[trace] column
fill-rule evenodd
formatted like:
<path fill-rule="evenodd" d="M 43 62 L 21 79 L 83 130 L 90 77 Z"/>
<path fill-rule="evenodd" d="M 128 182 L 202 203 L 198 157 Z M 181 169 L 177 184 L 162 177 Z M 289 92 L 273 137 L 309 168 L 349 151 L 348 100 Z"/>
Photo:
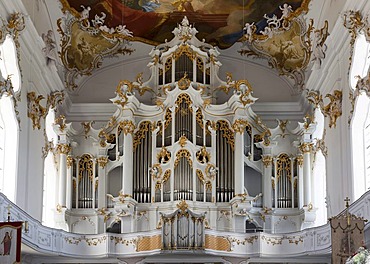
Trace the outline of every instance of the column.
<path fill-rule="evenodd" d="M 271 155 L 262 155 L 263 169 L 263 176 L 262 180 L 263 192 L 263 207 L 270 208 L 272 208 L 272 178 L 271 180 L 272 174 L 272 167 L 273 159 Z"/>
<path fill-rule="evenodd" d="M 244 194 L 244 138 L 243 134 L 245 129 L 245 121 L 239 119 L 234 122 L 233 127 L 235 134 L 234 155 L 234 165 L 235 169 L 234 186 L 234 190 L 235 196 L 242 194 Z"/>
<path fill-rule="evenodd" d="M 308 206 L 312 201 L 311 194 L 311 162 L 310 158 L 312 147 L 312 143 L 305 142 L 301 144 L 300 149 L 302 151 L 303 155 L 303 168 L 304 198 L 304 206 Z"/>
<path fill-rule="evenodd" d="M 106 202 L 107 201 L 106 196 L 106 170 L 106 166 L 108 162 L 108 158 L 105 156 L 101 156 L 97 159 L 98 167 L 98 208 L 100 209 L 105 208 L 107 207 Z"/>
<path fill-rule="evenodd" d="M 298 155 L 296 158 L 297 163 L 298 177 L 298 207 L 301 208 L 304 206 L 304 187 L 303 168 L 303 155 Z"/>
<path fill-rule="evenodd" d="M 124 151 L 123 160 L 123 164 L 122 187 L 122 191 L 121 189 L 122 194 L 127 196 L 132 197 L 133 191 L 133 137 L 134 127 L 135 129 L 134 123 L 130 120 L 125 120 L 120 123 L 120 125 L 124 134 L 124 140 L 123 153 Z"/>
<path fill-rule="evenodd" d="M 58 201 L 58 205 L 62 207 L 66 207 L 66 192 L 67 172 L 67 155 L 70 151 L 70 149 L 71 149 L 69 145 L 65 143 L 61 143 L 57 145 L 57 151 L 59 154 L 59 190 Z"/>
<path fill-rule="evenodd" d="M 71 157 L 73 156 L 67 156 L 67 161 L 66 159 L 67 165 L 67 170 L 66 189 L 66 205 L 67 209 L 71 209 L 72 207 L 72 202 L 73 188 L 72 179 L 73 167 L 74 159 Z"/>

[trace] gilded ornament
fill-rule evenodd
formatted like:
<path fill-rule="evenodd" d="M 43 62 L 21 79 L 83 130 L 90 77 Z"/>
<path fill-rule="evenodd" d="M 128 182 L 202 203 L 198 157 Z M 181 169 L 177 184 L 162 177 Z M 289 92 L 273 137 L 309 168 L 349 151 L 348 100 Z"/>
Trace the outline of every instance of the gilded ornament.
<path fill-rule="evenodd" d="M 210 156 L 210 155 L 205 146 L 203 146 L 200 150 L 196 152 L 196 157 L 198 161 L 199 162 L 203 164 L 205 164 L 209 162 L 211 157 Z"/>
<path fill-rule="evenodd" d="M 187 141 L 187 139 L 185 135 L 182 135 L 179 140 L 179 143 L 182 148 L 186 145 Z"/>
<path fill-rule="evenodd" d="M 70 153 L 71 149 L 71 147 L 67 144 L 57 144 L 57 145 L 56 149 L 57 153 L 67 155 Z"/>
<path fill-rule="evenodd" d="M 83 154 L 80 158 L 79 162 L 78 163 L 79 168 L 78 171 L 79 173 L 78 178 L 78 182 L 80 182 L 84 176 L 86 176 L 91 180 L 89 181 L 93 182 L 93 174 L 94 169 L 93 162 L 93 157 L 89 154 Z"/>
<path fill-rule="evenodd" d="M 104 169 L 107 164 L 109 160 L 108 161 L 108 157 L 104 156 L 102 156 L 98 158 L 97 161 L 98 165 L 102 168 Z"/>
<path fill-rule="evenodd" d="M 63 91 L 55 91 L 48 94 L 47 99 L 47 104 L 46 109 L 53 108 L 51 109 L 55 109 L 58 104 L 62 104 L 64 100 L 65 96 Z"/>
<path fill-rule="evenodd" d="M 162 168 L 160 164 L 157 163 L 153 165 L 151 169 L 150 167 L 150 173 L 154 181 L 154 179 L 159 179 L 161 177 L 162 173 Z"/>
<path fill-rule="evenodd" d="M 227 237 L 223 237 L 206 234 L 205 237 L 205 249 L 206 249 L 229 252 L 232 251 L 232 246 L 230 241 Z"/>
<path fill-rule="evenodd" d="M 133 134 L 135 127 L 134 123 L 130 120 L 124 120 L 119 123 L 119 128 L 123 131 L 125 135 L 132 134 Z"/>
<path fill-rule="evenodd" d="M 214 180 L 216 175 L 217 175 L 217 169 L 214 164 L 208 163 L 205 169 L 205 171 L 207 178 L 211 179 L 212 181 Z"/>
<path fill-rule="evenodd" d="M 242 119 L 239 119 L 235 120 L 232 126 L 233 130 L 237 133 L 241 134 L 244 133 L 246 127 L 250 125 L 249 124 L 247 120 Z"/>
<path fill-rule="evenodd" d="M 297 155 L 296 160 L 297 163 L 299 167 L 302 167 L 303 165 L 303 155 Z"/>
<path fill-rule="evenodd" d="M 179 163 L 181 158 L 186 158 L 191 168 L 192 166 L 193 168 L 193 165 L 190 152 L 189 151 L 185 149 L 183 149 L 179 150 L 176 154 L 176 159 L 174 163 L 174 168 L 176 168 L 177 167 Z"/>
<path fill-rule="evenodd" d="M 262 155 L 262 162 L 264 165 L 266 169 L 267 167 L 272 165 L 273 159 L 271 155 Z"/>
<path fill-rule="evenodd" d="M 302 153 L 307 154 L 305 153 L 309 153 L 311 152 L 313 147 L 313 143 L 308 142 L 304 142 L 299 146 L 299 150 L 300 149 Z"/>
<path fill-rule="evenodd" d="M 63 132 L 65 130 L 66 126 L 66 119 L 64 115 L 59 115 L 59 116 L 55 118 L 54 123 L 55 124 L 59 126 L 60 130 L 61 131 Z"/>
<path fill-rule="evenodd" d="M 278 182 L 280 178 L 280 177 L 285 176 L 289 178 L 290 181 L 292 177 L 291 164 L 291 160 L 287 154 L 284 153 L 279 155 L 276 162 L 277 164 L 277 177 L 276 181 Z"/>
<path fill-rule="evenodd" d="M 342 114 L 342 91 L 338 90 L 334 90 L 334 94 L 327 94 L 325 97 L 330 99 L 330 101 L 327 105 L 322 108 L 323 112 L 324 115 L 329 117 L 330 121 L 329 124 L 330 129 L 332 126 L 336 127 L 336 123 L 338 116 L 339 118 Z"/>
<path fill-rule="evenodd" d="M 234 150 L 235 140 L 233 131 L 230 129 L 229 124 L 226 120 L 221 120 L 217 121 L 217 129 L 223 132 L 222 135 L 222 137 L 227 139 L 227 142 L 230 146 L 232 150 Z"/>
<path fill-rule="evenodd" d="M 189 88 L 191 83 L 191 80 L 187 77 L 187 73 L 185 72 L 183 77 L 178 81 L 178 86 L 180 90 L 185 90 Z"/>
<path fill-rule="evenodd" d="M 171 158 L 171 153 L 165 148 L 167 147 L 162 147 L 160 152 L 157 155 L 157 157 L 158 163 L 163 164 L 164 164 L 168 163 Z"/>
<path fill-rule="evenodd" d="M 145 251 L 160 250 L 162 247 L 162 239 L 161 235 L 154 235 L 156 236 L 151 236 L 139 237 L 139 239 L 137 241 L 137 246 L 136 251 L 139 252 Z"/>
<path fill-rule="evenodd" d="M 67 164 L 67 168 L 71 168 L 73 166 L 74 160 L 72 156 L 68 155 L 67 158 L 66 162 Z"/>
<path fill-rule="evenodd" d="M 88 138 L 88 135 L 91 129 L 91 125 L 95 122 L 94 121 L 90 122 L 81 122 L 82 128 L 83 126 L 85 140 L 86 139 Z"/>
<path fill-rule="evenodd" d="M 149 121 L 144 121 L 140 123 L 138 130 L 134 135 L 133 144 L 133 151 L 135 152 L 137 148 L 142 142 L 149 133 L 148 134 L 151 124 L 151 122 Z"/>
<path fill-rule="evenodd" d="M 176 205 L 178 209 L 180 209 L 183 213 L 188 209 L 188 205 L 185 200 L 182 200 Z"/>
<path fill-rule="evenodd" d="M 40 125 L 41 118 L 45 117 L 47 113 L 47 109 L 40 105 L 40 101 L 45 98 L 43 97 L 45 96 L 39 95 L 37 97 L 35 92 L 30 92 L 27 94 L 28 104 L 28 116 L 32 121 L 33 129 L 40 129 L 41 127 L 41 123 Z"/>

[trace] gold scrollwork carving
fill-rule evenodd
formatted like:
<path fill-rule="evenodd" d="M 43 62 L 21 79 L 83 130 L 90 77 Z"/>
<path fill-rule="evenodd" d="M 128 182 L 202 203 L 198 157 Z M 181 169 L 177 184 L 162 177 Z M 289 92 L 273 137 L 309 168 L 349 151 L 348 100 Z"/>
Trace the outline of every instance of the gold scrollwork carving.
<path fill-rule="evenodd" d="M 327 94 L 324 98 L 329 98 L 330 102 L 326 105 L 325 106 L 323 100 L 322 96 L 319 91 L 308 91 L 307 96 L 307 100 L 316 107 L 320 107 L 325 117 L 329 117 L 329 127 L 331 128 L 332 126 L 336 127 L 336 122 L 338 118 L 342 115 L 342 91 L 338 90 L 334 90 L 333 94 Z"/>
<path fill-rule="evenodd" d="M 179 150 L 176 154 L 176 159 L 174 163 L 174 167 L 176 168 L 179 163 L 181 158 L 184 157 L 186 158 L 190 166 L 193 167 L 193 163 L 191 157 L 191 155 L 189 151 L 185 149 L 183 149 Z"/>
<path fill-rule="evenodd" d="M 232 243 L 236 243 L 238 245 L 254 244 L 254 242 L 258 240 L 258 236 L 253 236 L 245 238 L 242 240 L 240 240 L 236 238 L 229 238 L 229 241 Z"/>
<path fill-rule="evenodd" d="M 43 95 L 38 95 L 37 97 L 35 92 L 30 92 L 27 94 L 28 106 L 28 116 L 32 121 L 33 129 L 40 129 L 41 127 L 41 123 L 40 125 L 41 118 L 45 117 L 47 112 L 46 108 L 40 105 L 40 101 L 45 98 L 44 97 Z"/>
<path fill-rule="evenodd" d="M 161 168 L 160 164 L 156 163 L 157 164 L 154 164 L 150 170 L 150 173 L 154 181 L 154 179 L 159 179 L 161 177 L 162 173 L 162 166 Z"/>
<path fill-rule="evenodd" d="M 143 138 L 144 140 L 146 136 L 146 134 L 149 130 L 151 125 L 150 121 L 144 121 L 140 123 L 138 130 L 134 135 L 133 144 L 133 151 L 135 152 L 137 148 L 142 142 Z"/>
<path fill-rule="evenodd" d="M 227 139 L 227 142 L 230 146 L 232 150 L 234 150 L 235 140 L 233 131 L 230 129 L 229 124 L 227 121 L 223 120 L 219 120 L 218 122 L 217 120 L 217 127 L 220 131 L 224 132 L 222 134 L 223 137 Z"/>
<path fill-rule="evenodd" d="M 277 181 L 284 175 L 290 179 L 291 179 L 292 175 L 291 166 L 291 161 L 288 155 L 286 154 L 280 154 L 277 159 Z"/>
<path fill-rule="evenodd" d="M 50 108 L 55 109 L 55 108 L 58 104 L 62 104 L 64 100 L 65 96 L 63 91 L 55 91 L 48 94 L 47 99 L 47 104 L 46 108 L 48 109 Z"/>
<path fill-rule="evenodd" d="M 281 238 L 269 237 L 267 237 L 263 235 L 262 237 L 261 235 L 261 240 L 266 242 L 266 244 L 271 244 L 273 246 L 278 245 L 282 245 L 283 240 L 282 236 Z"/>
<path fill-rule="evenodd" d="M 240 134 L 244 133 L 245 128 L 246 128 L 248 125 L 250 129 L 250 127 L 248 121 L 243 119 L 238 119 L 236 120 L 235 120 L 232 126 L 233 130 L 237 133 L 241 133 Z"/>
<path fill-rule="evenodd" d="M 305 154 L 306 153 L 310 153 L 312 152 L 313 144 L 308 142 L 303 142 L 299 147 L 299 148 L 301 151 L 301 152 Z"/>
<path fill-rule="evenodd" d="M 107 164 L 109 160 L 108 161 L 108 157 L 104 156 L 100 156 L 102 157 L 97 158 L 97 162 L 98 164 L 101 168 L 105 168 L 105 167 Z"/>
<path fill-rule="evenodd" d="M 114 241 L 115 245 L 120 244 L 126 245 L 126 246 L 130 245 L 130 244 L 135 246 L 136 244 L 136 239 L 125 239 L 121 237 L 116 237 L 112 236 L 110 237 L 111 241 Z"/>
<path fill-rule="evenodd" d="M 179 140 L 179 143 L 182 148 L 186 145 L 187 141 L 187 139 L 185 135 L 182 135 Z"/>
<path fill-rule="evenodd" d="M 60 131 L 64 132 L 63 131 L 65 130 L 66 126 L 66 119 L 64 115 L 59 115 L 59 116 L 55 118 L 54 123 L 55 124 L 59 126 Z"/>
<path fill-rule="evenodd" d="M 162 164 L 166 164 L 171 158 L 171 153 L 165 148 L 167 147 L 162 147 L 160 152 L 157 155 L 157 157 L 158 163 Z"/>
<path fill-rule="evenodd" d="M 178 86 L 180 90 L 184 90 L 188 89 L 191 83 L 191 80 L 187 77 L 187 73 L 185 72 L 183 77 L 178 81 Z"/>
<path fill-rule="evenodd" d="M 67 144 L 58 144 L 56 148 L 57 153 L 66 155 L 70 153 L 69 152 L 71 151 L 71 146 L 70 146 Z"/>
<path fill-rule="evenodd" d="M 264 165 L 266 169 L 267 167 L 272 165 L 273 159 L 271 155 L 262 155 L 262 162 Z"/>
<path fill-rule="evenodd" d="M 92 156 L 89 154 L 85 154 L 81 156 L 81 157 L 78 164 L 79 168 L 79 170 L 78 181 L 80 182 L 85 174 L 85 172 L 87 176 L 92 182 L 93 180 L 93 163 Z"/>
<path fill-rule="evenodd" d="M 135 127 L 134 123 L 130 120 L 125 120 L 119 123 L 119 128 L 123 131 L 125 135 L 132 134 L 133 134 Z"/>
<path fill-rule="evenodd" d="M 104 237 L 95 238 L 79 237 L 81 238 L 70 237 L 66 237 L 64 238 L 66 242 L 66 243 L 71 244 L 78 245 L 80 242 L 85 241 L 88 246 L 96 246 L 102 243 L 107 240 L 107 238 L 106 236 L 102 236 Z"/>
<path fill-rule="evenodd" d="M 199 162 L 203 164 L 205 164 L 209 162 L 211 157 L 210 156 L 210 155 L 205 146 L 202 146 L 200 150 L 196 152 L 196 157 L 198 161 Z"/>
<path fill-rule="evenodd" d="M 214 164 L 208 163 L 205 169 L 206 176 L 213 181 L 217 173 L 217 169 Z"/>
<path fill-rule="evenodd" d="M 299 167 L 302 167 L 303 165 L 303 155 L 297 155 L 296 160 L 297 163 Z"/>
<path fill-rule="evenodd" d="M 67 164 L 67 168 L 71 168 L 72 167 L 74 162 L 74 158 L 72 156 L 68 155 L 67 158 L 66 162 Z"/>

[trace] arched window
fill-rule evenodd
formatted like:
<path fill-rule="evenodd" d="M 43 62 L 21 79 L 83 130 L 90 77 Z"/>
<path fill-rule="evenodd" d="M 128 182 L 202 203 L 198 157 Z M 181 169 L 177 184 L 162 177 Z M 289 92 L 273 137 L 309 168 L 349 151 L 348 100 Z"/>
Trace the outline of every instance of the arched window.
<path fill-rule="evenodd" d="M 3 95 L 0 100 L 0 149 L 0 191 L 6 195 L 11 201 L 15 202 L 16 178 L 17 159 L 18 133 L 18 124 L 16 116 L 14 111 L 14 107 L 13 102 L 11 96 Z"/>
<path fill-rule="evenodd" d="M 370 106 L 370 100 L 366 93 L 360 91 L 359 95 L 356 97 L 354 111 L 351 126 L 353 176 L 353 193 L 354 199 L 357 199 L 370 188 L 370 112 L 369 114 Z M 364 34 L 359 34 L 356 40 L 354 48 L 354 53 L 350 75 L 350 80 L 351 88 L 355 91 L 358 79 L 356 76 L 363 78 L 368 74 L 370 62 L 370 43 L 366 41 Z"/>
<path fill-rule="evenodd" d="M 9 35 L 7 35 L 4 42 L 0 45 L 0 68 L 1 74 L 4 79 L 7 79 L 8 76 L 10 76 L 13 88 L 14 93 L 18 92 L 20 89 L 21 78 L 18 63 L 17 52 L 15 44 L 13 38 Z"/>
<path fill-rule="evenodd" d="M 44 160 L 44 171 L 43 194 L 43 211 L 42 220 L 43 224 L 50 227 L 54 227 L 54 219 L 55 211 L 57 203 L 56 197 L 57 191 L 57 173 L 54 156 L 52 149 L 49 149 L 46 157 Z M 55 118 L 55 113 L 54 109 L 49 109 L 48 113 L 45 119 L 45 128 L 46 138 L 48 142 L 52 142 L 55 147 L 57 143 L 57 136 L 53 129 L 53 125 Z"/>

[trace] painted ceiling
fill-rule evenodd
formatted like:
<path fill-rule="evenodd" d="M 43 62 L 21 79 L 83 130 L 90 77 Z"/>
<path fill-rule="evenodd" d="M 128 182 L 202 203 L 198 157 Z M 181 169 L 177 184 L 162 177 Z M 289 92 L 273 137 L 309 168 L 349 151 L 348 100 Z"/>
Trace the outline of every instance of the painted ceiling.
<path fill-rule="evenodd" d="M 61 0 L 63 7 L 63 11 L 67 10 L 75 16 L 79 17 L 84 8 L 90 7 L 89 18 L 91 20 L 102 15 L 102 11 L 106 15 L 105 20 L 105 24 L 110 28 L 114 28 L 120 25 L 125 25 L 128 30 L 132 32 L 133 40 L 155 45 L 165 42 L 173 37 L 172 31 L 182 19 L 186 15 L 191 23 L 196 27 L 199 32 L 197 38 L 205 41 L 222 49 L 230 47 L 243 36 L 243 28 L 246 23 L 255 23 L 258 32 L 266 27 L 266 20 L 264 17 L 265 13 L 270 17 L 274 15 L 280 17 L 282 13 L 281 6 L 286 3 L 291 6 L 294 11 L 291 16 L 297 16 L 303 11 L 307 11 L 309 0 L 195 0 Z"/>

